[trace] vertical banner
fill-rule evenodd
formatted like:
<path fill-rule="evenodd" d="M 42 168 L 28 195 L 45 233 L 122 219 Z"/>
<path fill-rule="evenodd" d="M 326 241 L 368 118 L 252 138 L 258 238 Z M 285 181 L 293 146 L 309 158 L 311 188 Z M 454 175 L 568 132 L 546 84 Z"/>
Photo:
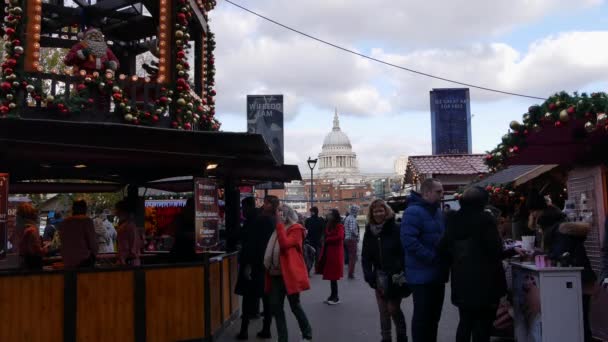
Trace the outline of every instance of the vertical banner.
<path fill-rule="evenodd" d="M 430 93 L 431 121 L 432 127 L 432 147 L 433 155 L 450 154 L 472 154 L 470 97 L 468 88 L 447 88 L 445 89 L 433 89 Z"/>
<path fill-rule="evenodd" d="M 8 206 L 9 174 L 5 173 L 0 173 L 0 259 L 5 259 L 8 252 L 7 240 L 8 236 Z"/>
<path fill-rule="evenodd" d="M 279 165 L 283 165 L 284 161 L 284 112 L 283 95 L 247 95 L 247 129 L 248 133 L 261 134 L 270 148 L 275 159 Z M 256 186 L 257 189 L 284 189 L 283 183 L 272 182 Z"/>
<path fill-rule="evenodd" d="M 217 193 L 217 187 L 214 181 L 210 179 L 200 178 L 194 178 L 195 189 L 194 193 L 195 201 L 195 216 L 196 238 L 196 250 L 207 250 L 219 244 L 219 209 Z"/>

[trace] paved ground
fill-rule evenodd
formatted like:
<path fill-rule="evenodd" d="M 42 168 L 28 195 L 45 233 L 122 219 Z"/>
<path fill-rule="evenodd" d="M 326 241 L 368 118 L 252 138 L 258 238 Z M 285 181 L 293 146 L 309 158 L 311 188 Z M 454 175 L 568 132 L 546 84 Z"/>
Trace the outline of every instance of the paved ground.
<path fill-rule="evenodd" d="M 334 306 L 328 306 L 322 302 L 329 296 L 329 282 L 323 281 L 318 274 L 311 277 L 311 290 L 302 294 L 303 305 L 313 328 L 314 341 L 330 341 L 367 342 L 380 341 L 379 326 L 379 316 L 375 299 L 374 293 L 362 279 L 359 266 L 358 278 L 354 280 L 345 279 L 339 282 L 341 304 Z M 439 342 L 453 342 L 458 321 L 458 313 L 449 301 L 449 287 L 448 285 L 442 319 L 440 323 Z M 286 301 L 286 313 L 289 325 L 290 341 L 300 341 L 300 336 L 296 321 L 290 311 Z M 227 342 L 236 341 L 235 337 L 240 327 L 240 321 L 236 321 L 230 328 L 225 331 L 219 342 Z M 410 297 L 403 301 L 402 307 L 406 315 L 409 331 L 412 314 L 413 305 Z M 250 341 L 256 341 L 255 334 L 261 329 L 261 320 L 251 322 L 250 331 Z M 272 335 L 276 338 L 276 331 L 273 325 Z"/>

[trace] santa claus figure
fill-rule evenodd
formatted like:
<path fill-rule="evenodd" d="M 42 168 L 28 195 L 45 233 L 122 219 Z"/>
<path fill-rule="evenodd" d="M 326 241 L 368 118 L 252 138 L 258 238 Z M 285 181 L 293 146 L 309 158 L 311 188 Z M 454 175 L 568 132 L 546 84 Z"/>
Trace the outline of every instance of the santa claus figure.
<path fill-rule="evenodd" d="M 94 27 L 85 32 L 82 41 L 72 47 L 64 59 L 65 65 L 74 67 L 74 72 L 77 73 L 82 69 L 89 73 L 109 70 L 116 71 L 119 66 L 118 60 L 106 43 L 102 32 Z"/>

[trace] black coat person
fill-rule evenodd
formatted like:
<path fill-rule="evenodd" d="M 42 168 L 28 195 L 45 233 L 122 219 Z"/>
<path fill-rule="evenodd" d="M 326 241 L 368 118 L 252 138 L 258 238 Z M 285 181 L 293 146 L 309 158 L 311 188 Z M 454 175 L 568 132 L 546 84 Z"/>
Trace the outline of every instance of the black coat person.
<path fill-rule="evenodd" d="M 265 280 L 266 270 L 264 264 L 264 256 L 268 242 L 276 227 L 276 220 L 273 214 L 279 206 L 279 200 L 274 196 L 267 196 L 264 201 L 264 205 L 259 214 L 255 206 L 254 198 L 247 198 L 243 200 L 243 209 L 245 220 L 241 232 L 241 250 L 239 256 L 239 272 L 235 290 L 236 294 L 243 296 L 243 303 L 241 331 L 236 339 L 247 340 L 249 320 L 257 315 L 260 297 L 264 299 L 264 320 L 263 329 L 257 336 L 263 338 L 270 338 L 271 312 L 268 299 L 265 295 Z"/>
<path fill-rule="evenodd" d="M 498 231 L 496 220 L 492 214 L 484 209 L 489 197 L 485 190 L 476 187 L 466 190 L 461 203 L 461 210 L 449 212 L 446 218 L 446 232 L 439 245 L 440 256 L 451 272 L 451 295 L 452 303 L 459 308 L 460 318 L 456 341 L 470 341 L 472 334 L 477 341 L 489 341 L 493 322 L 495 318 L 500 298 L 506 294 L 507 288 L 506 279 L 501 259 L 515 254 L 515 250 L 503 251 L 503 243 Z"/>

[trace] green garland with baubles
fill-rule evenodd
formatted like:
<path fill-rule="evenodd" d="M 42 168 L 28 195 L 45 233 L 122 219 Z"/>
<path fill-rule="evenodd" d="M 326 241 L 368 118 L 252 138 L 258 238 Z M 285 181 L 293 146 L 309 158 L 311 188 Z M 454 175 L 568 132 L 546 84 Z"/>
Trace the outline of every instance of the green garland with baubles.
<path fill-rule="evenodd" d="M 485 161 L 489 168 L 491 173 L 495 172 L 503 168 L 508 158 L 517 154 L 526 146 L 527 137 L 533 132 L 539 132 L 550 125 L 557 127 L 564 127 L 578 123 L 582 124 L 587 135 L 596 134 L 607 134 L 608 128 L 608 95 L 603 92 L 588 94 L 584 93 L 580 94 L 576 93 L 571 95 L 565 92 L 561 92 L 552 96 L 541 105 L 531 106 L 523 116 L 523 122 L 511 121 L 509 132 L 502 137 L 502 143 L 486 154 Z"/>

